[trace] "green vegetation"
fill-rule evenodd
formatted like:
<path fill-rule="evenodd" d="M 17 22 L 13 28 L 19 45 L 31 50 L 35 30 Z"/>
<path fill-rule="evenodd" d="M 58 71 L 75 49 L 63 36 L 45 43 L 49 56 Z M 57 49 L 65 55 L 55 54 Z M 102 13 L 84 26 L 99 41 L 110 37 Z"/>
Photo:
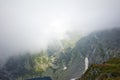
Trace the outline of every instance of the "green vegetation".
<path fill-rule="evenodd" d="M 39 53 L 34 55 L 30 54 L 15 56 L 11 57 L 5 65 L 4 69 L 5 67 L 5 71 L 6 70 L 12 74 L 15 79 L 18 78 L 18 80 L 30 78 L 38 76 L 42 76 L 42 74 L 48 67 L 52 66 L 52 64 L 53 58 L 51 57 L 48 58 L 47 54 L 44 54 L 46 53 L 42 51 Z"/>
<path fill-rule="evenodd" d="M 120 80 L 120 58 L 113 58 L 109 60 L 108 61 L 101 64 L 94 64 L 89 67 L 89 68 L 81 78 L 77 80 Z"/>

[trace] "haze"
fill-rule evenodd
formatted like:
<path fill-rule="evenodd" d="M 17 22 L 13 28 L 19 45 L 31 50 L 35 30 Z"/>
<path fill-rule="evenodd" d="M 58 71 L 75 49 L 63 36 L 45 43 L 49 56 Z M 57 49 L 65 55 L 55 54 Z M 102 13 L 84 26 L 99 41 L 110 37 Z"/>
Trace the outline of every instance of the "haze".
<path fill-rule="evenodd" d="M 17 53 L 18 54 L 25 51 L 39 50 L 42 48 L 46 47 L 48 43 L 55 39 L 59 39 L 64 38 L 67 32 L 72 32 L 77 30 L 78 31 L 84 33 L 90 33 L 91 31 L 104 29 L 108 28 L 119 27 L 120 25 L 120 0 L 0 0 L 0 53 L 1 59 L 9 55 Z"/>

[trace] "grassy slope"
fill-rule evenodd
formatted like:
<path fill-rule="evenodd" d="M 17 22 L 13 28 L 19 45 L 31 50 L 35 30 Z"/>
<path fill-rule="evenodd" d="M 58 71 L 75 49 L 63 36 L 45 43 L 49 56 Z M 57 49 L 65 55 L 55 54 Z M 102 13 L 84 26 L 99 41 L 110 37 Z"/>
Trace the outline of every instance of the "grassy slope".
<path fill-rule="evenodd" d="M 89 67 L 89 68 L 81 78 L 77 80 L 120 80 L 120 58 L 113 58 L 108 61 L 102 64 L 94 64 Z"/>

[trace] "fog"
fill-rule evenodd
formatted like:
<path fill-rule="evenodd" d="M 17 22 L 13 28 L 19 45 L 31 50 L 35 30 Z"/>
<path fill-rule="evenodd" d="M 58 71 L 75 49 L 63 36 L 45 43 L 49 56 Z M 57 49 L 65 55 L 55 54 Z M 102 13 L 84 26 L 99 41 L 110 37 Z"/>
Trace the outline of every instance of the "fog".
<path fill-rule="evenodd" d="M 39 50 L 46 47 L 48 43 L 55 39 L 59 39 L 64 38 L 64 37 L 68 31 L 69 32 L 75 31 L 85 33 L 83 34 L 89 33 L 95 30 L 108 29 L 108 28 L 119 27 L 120 25 L 120 0 L 0 0 L 0 54 L 1 58 L 0 56 L 1 61 L 5 57 L 12 54 L 17 54 L 22 53 L 25 51 Z"/>

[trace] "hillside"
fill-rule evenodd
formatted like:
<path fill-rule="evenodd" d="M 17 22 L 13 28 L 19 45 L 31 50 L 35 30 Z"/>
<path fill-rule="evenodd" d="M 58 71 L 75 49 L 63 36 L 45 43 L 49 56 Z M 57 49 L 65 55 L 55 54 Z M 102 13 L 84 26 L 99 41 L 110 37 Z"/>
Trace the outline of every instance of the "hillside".
<path fill-rule="evenodd" d="M 120 28 L 117 28 L 113 29 L 94 32 L 88 35 L 81 38 L 78 35 L 77 38 L 71 38 L 70 40 L 54 41 L 54 43 L 50 45 L 49 45 L 47 49 L 38 53 L 33 53 L 35 54 L 28 53 L 21 55 L 14 56 L 10 57 L 6 63 L 3 67 L 3 69 L 9 73 L 12 77 L 12 80 L 23 80 L 32 78 L 37 77 L 41 77 L 48 76 L 52 78 L 52 80 L 69 80 L 73 78 L 78 78 L 82 76 L 84 74 L 85 70 L 85 58 L 88 58 L 89 63 L 88 66 L 90 66 L 93 64 L 99 64 L 107 61 L 109 58 L 118 57 L 120 56 L 120 36 L 119 38 L 120 32 Z"/>
<path fill-rule="evenodd" d="M 120 58 L 111 58 L 113 59 L 109 59 L 108 61 L 101 64 L 94 64 L 90 66 L 83 76 L 79 79 L 77 80 L 120 80 Z"/>

